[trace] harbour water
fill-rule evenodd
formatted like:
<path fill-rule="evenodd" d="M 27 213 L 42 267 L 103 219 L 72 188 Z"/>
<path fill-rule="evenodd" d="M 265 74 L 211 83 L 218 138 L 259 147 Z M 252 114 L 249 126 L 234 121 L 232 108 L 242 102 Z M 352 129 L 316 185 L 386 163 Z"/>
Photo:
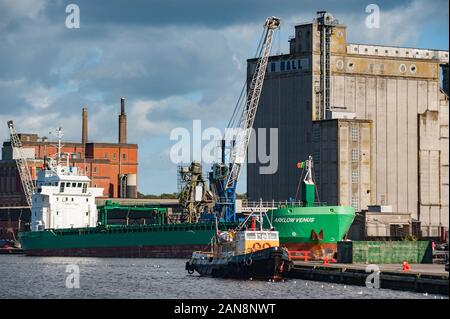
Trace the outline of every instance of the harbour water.
<path fill-rule="evenodd" d="M 185 260 L 181 259 L 143 259 L 109 258 L 47 257 L 29 257 L 21 255 L 0 255 L 0 299 L 7 298 L 153 298 L 157 299 L 210 298 L 235 298 L 308 299 L 364 298 L 377 299 L 383 298 L 394 299 L 448 299 L 447 296 L 380 289 L 371 289 L 363 287 L 291 279 L 283 282 L 248 281 L 225 279 L 216 279 L 187 274 L 184 268 Z M 76 286 L 75 274 L 74 270 L 79 269 L 79 288 L 66 288 L 67 283 L 71 286 Z"/>

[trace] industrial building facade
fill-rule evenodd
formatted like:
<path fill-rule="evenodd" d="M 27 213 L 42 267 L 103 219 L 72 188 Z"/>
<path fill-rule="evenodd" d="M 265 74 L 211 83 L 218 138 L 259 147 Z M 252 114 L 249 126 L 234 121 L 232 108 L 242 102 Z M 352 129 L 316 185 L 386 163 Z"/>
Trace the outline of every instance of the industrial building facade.
<path fill-rule="evenodd" d="M 125 111 L 125 100 L 121 98 L 121 111 L 119 117 L 119 138 L 118 143 L 104 143 L 88 142 L 88 121 L 87 108 L 82 109 L 82 142 L 63 142 L 62 152 L 64 160 L 69 159 L 70 165 L 75 166 L 90 178 L 92 187 L 103 187 L 103 197 L 137 198 L 138 149 L 137 144 L 128 144 L 126 138 L 127 134 L 126 129 L 127 121 Z M 2 158 L 0 162 L 0 207 L 26 206 L 26 201 L 23 192 L 21 181 L 17 169 L 15 159 L 18 155 L 16 150 L 11 147 L 10 141 L 4 141 L 2 149 Z M 22 153 L 26 156 L 32 178 L 36 180 L 37 172 L 44 168 L 44 158 L 57 155 L 57 144 L 35 134 L 18 134 L 23 146 Z"/>
<path fill-rule="evenodd" d="M 254 128 L 278 128 L 278 170 L 275 174 L 265 175 L 260 173 L 261 164 L 247 164 L 247 189 L 249 200 L 289 200 L 295 197 L 300 175 L 295 163 L 306 159 L 310 153 L 313 157 L 320 201 L 335 205 L 352 205 L 358 211 L 366 210 L 373 205 L 391 206 L 393 212 L 408 213 L 412 220 L 420 220 L 422 233 L 426 236 L 437 236 L 443 226 L 448 229 L 449 210 L 448 103 L 448 51 L 355 44 L 347 44 L 346 39 L 346 28 L 326 12 L 320 12 L 314 22 L 295 26 L 295 36 L 290 39 L 290 54 L 270 57 Z M 255 62 L 248 59 L 248 79 L 253 73 Z"/>

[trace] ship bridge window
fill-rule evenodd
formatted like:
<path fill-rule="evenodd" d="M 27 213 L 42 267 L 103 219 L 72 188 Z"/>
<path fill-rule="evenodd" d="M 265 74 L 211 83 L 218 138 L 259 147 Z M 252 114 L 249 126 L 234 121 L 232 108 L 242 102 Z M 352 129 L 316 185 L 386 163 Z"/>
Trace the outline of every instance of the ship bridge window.
<path fill-rule="evenodd" d="M 87 183 L 83 183 L 82 193 L 86 193 L 87 191 Z"/>
<path fill-rule="evenodd" d="M 264 240 L 269 238 L 266 237 L 268 237 L 267 235 L 269 234 L 266 233 L 257 233 L 257 239 Z"/>
<path fill-rule="evenodd" d="M 277 240 L 278 238 L 278 237 L 277 233 L 269 233 L 268 235 L 269 239 L 273 240 Z"/>
<path fill-rule="evenodd" d="M 66 183 L 61 182 L 60 185 L 60 193 L 64 192 L 65 184 Z"/>
<path fill-rule="evenodd" d="M 76 187 L 76 183 L 72 183 L 72 187 Z"/>
<path fill-rule="evenodd" d="M 83 187 L 82 186 L 82 183 L 78 183 L 77 186 L 79 188 Z"/>
<path fill-rule="evenodd" d="M 246 233 L 246 239 L 252 240 L 256 239 L 256 233 Z"/>

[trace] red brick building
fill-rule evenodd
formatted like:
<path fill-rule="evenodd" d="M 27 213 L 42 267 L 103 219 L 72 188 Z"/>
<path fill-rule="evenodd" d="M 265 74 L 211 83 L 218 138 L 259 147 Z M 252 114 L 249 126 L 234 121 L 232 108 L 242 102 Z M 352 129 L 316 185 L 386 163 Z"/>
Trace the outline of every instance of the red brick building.
<path fill-rule="evenodd" d="M 63 142 L 62 152 L 69 161 L 71 165 L 76 166 L 91 179 L 91 185 L 104 188 L 103 193 L 105 197 L 120 197 L 137 198 L 138 148 L 137 144 L 127 144 L 127 121 L 125 111 L 124 99 L 121 97 L 121 111 L 119 117 L 119 138 L 118 143 L 104 143 L 88 142 L 87 117 L 87 109 L 83 107 L 82 118 L 82 142 Z M 0 162 L 0 206 L 26 206 L 20 179 L 15 162 L 16 154 L 13 150 L 9 141 L 4 141 L 2 149 L 2 158 Z M 40 137 L 36 134 L 18 134 L 23 146 L 23 153 L 27 157 L 33 180 L 37 175 L 37 171 L 44 168 L 44 157 L 54 156 L 57 152 L 56 143 Z"/>

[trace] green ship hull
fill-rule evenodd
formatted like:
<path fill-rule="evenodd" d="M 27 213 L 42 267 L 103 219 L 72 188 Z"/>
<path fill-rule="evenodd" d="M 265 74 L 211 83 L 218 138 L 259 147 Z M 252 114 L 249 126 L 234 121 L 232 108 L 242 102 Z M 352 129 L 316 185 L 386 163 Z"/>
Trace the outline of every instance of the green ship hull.
<path fill-rule="evenodd" d="M 120 226 L 111 226 L 90 228 L 50 230 L 19 233 L 19 239 L 23 249 L 27 255 L 44 256 L 82 256 L 105 257 L 153 257 L 176 258 L 189 258 L 193 251 L 207 250 L 215 230 L 215 223 L 199 223 L 195 224 L 179 224 Z M 337 241 L 343 239 L 353 221 L 355 213 L 353 208 L 344 206 L 322 206 L 312 207 L 289 206 L 268 212 L 268 216 L 274 226 L 279 232 L 281 245 L 293 251 L 299 251 L 310 250 L 316 259 L 335 252 Z M 237 227 L 236 223 L 219 223 L 219 229 L 224 230 Z"/>
<path fill-rule="evenodd" d="M 337 248 L 337 242 L 343 240 L 346 236 L 355 216 L 355 211 L 353 207 L 347 206 L 315 206 L 311 207 L 290 206 L 267 212 L 268 218 L 272 221 L 272 225 L 279 231 L 280 243 L 290 251 L 310 252 L 311 259 L 321 259 L 325 257 L 332 258 Z"/>

